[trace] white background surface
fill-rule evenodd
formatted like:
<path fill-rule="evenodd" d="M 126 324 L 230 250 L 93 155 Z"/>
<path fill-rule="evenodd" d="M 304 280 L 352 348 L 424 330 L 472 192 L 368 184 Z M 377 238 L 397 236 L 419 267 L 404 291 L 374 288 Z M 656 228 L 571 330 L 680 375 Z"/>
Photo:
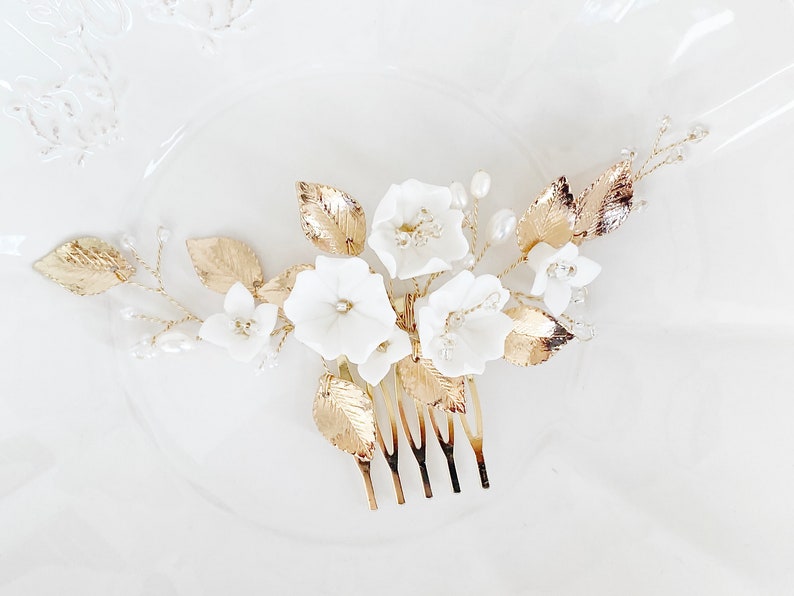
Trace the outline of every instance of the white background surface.
<path fill-rule="evenodd" d="M 602 0 L 518 3 L 254 2 L 249 13 L 224 29 L 229 2 L 177 2 L 175 15 L 159 15 L 156 2 L 9 0 L 0 9 L 0 98 L 7 115 L 0 118 L 1 236 L 24 235 L 18 255 L 0 254 L 2 355 L 0 379 L 0 593 L 12 595 L 208 595 L 276 593 L 649 594 L 788 594 L 794 589 L 792 387 L 790 227 L 794 214 L 787 181 L 794 153 L 794 6 L 789 2 Z M 176 234 L 168 256 L 175 275 L 187 265 L 180 241 L 210 232 L 237 235 L 255 245 L 269 273 L 312 256 L 295 220 L 292 184 L 297 177 L 319 180 L 351 190 L 370 212 L 387 185 L 412 176 L 443 184 L 483 166 L 494 174 L 494 201 L 521 210 L 548 181 L 564 172 L 581 189 L 628 144 L 647 150 L 659 114 L 673 114 L 676 133 L 699 121 L 713 132 L 682 166 L 666 169 L 637 187 L 651 207 L 614 234 L 585 248 L 605 269 L 590 293 L 599 336 L 588 345 L 572 345 L 543 367 L 519 371 L 497 363 L 483 377 L 488 462 L 493 488 L 480 491 L 466 450 L 458 451 L 464 493 L 451 496 L 437 468 L 435 499 L 424 501 L 405 466 L 408 504 L 398 510 L 382 482 L 380 512 L 365 511 L 356 469 L 317 435 L 309 415 L 315 375 L 297 376 L 316 362 L 293 344 L 277 372 L 257 378 L 209 350 L 148 362 L 133 361 L 123 352 L 131 336 L 116 314 L 126 297 L 75 298 L 31 271 L 32 262 L 66 239 L 92 233 L 115 241 L 124 229 L 143 240 L 156 223 L 166 222 Z M 14 109 L 48 93 L 58 101 L 35 103 L 34 122 L 42 131 L 58 126 L 64 145 L 41 160 L 46 143 Z M 80 167 L 74 140 L 95 134 L 114 143 L 93 148 Z M 185 276 L 179 289 L 196 289 L 196 304 L 209 313 L 221 303 Z"/>

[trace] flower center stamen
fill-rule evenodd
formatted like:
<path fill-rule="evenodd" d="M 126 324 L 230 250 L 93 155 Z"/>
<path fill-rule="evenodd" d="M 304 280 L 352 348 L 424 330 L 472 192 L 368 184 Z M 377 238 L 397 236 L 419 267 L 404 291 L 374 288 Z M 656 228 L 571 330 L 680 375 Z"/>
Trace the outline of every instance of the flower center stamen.
<path fill-rule="evenodd" d="M 345 314 L 349 312 L 353 308 L 353 304 L 349 300 L 345 299 L 339 299 L 335 306 L 336 310 L 341 314 Z"/>
<path fill-rule="evenodd" d="M 257 332 L 258 326 L 256 321 L 252 319 L 246 319 L 236 318 L 231 323 L 232 332 L 236 335 L 243 335 L 241 336 L 249 337 Z"/>
<path fill-rule="evenodd" d="M 406 223 L 395 230 L 395 242 L 399 248 L 420 247 L 425 246 L 430 239 L 437 239 L 441 237 L 443 230 L 443 226 L 435 221 L 433 214 L 427 208 L 422 207 L 417 214 L 415 223 L 411 224 Z"/>

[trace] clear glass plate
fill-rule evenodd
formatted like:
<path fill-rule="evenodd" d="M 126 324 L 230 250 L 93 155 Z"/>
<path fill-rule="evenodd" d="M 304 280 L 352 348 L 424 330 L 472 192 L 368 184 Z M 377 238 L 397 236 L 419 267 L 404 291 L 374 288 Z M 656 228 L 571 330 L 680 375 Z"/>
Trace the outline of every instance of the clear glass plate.
<path fill-rule="evenodd" d="M 35 1 L 0 8 L 9 41 L 2 57 L 4 185 L 8 203 L 8 253 L 17 252 L 23 234 L 22 257 L 1 256 L 8 285 L 32 290 L 3 296 L 8 374 L 4 456 L 11 470 L 0 515 L 7 523 L 0 589 L 10 594 L 244 594 L 265 589 L 294 593 L 441 591 L 538 594 L 783 593 L 792 586 L 788 468 L 791 373 L 789 231 L 793 205 L 780 189 L 794 150 L 792 4 L 719 0 L 510 2 L 494 5 L 338 3 L 331 5 L 205 2 Z M 551 179 L 564 173 L 581 190 L 628 146 L 647 151 L 662 113 L 673 115 L 673 133 L 700 122 L 712 131 L 683 165 L 664 169 L 636 188 L 650 209 L 632 216 L 620 231 L 585 248 L 605 268 L 589 295 L 597 340 L 568 347 L 543 366 L 525 370 L 493 362 L 479 384 L 485 409 L 485 450 L 492 488 L 480 489 L 473 455 L 460 434 L 456 454 L 463 493 L 452 494 L 441 454 L 430 437 L 432 499 L 423 499 L 416 466 L 403 442 L 401 468 L 407 504 L 396 506 L 385 464 L 373 469 L 380 511 L 368 512 L 358 471 L 350 458 L 328 446 L 311 421 L 311 402 L 321 368 L 317 357 L 291 340 L 277 368 L 258 377 L 210 347 L 139 362 L 127 350 L 151 329 L 119 319 L 118 309 L 141 298 L 127 287 L 104 298 L 75 300 L 30 274 L 29 263 L 68 237 L 89 232 L 116 241 L 119 229 L 133 234 L 144 254 L 152 254 L 158 224 L 173 230 L 164 262 L 171 291 L 204 315 L 220 310 L 222 298 L 205 290 L 194 275 L 183 243 L 186 238 L 220 234 L 240 238 L 255 248 L 269 276 L 316 255 L 299 230 L 294 180 L 323 181 L 351 192 L 370 214 L 389 184 L 413 177 L 442 185 L 484 167 L 495 179 L 484 213 L 506 205 L 520 212 Z"/>

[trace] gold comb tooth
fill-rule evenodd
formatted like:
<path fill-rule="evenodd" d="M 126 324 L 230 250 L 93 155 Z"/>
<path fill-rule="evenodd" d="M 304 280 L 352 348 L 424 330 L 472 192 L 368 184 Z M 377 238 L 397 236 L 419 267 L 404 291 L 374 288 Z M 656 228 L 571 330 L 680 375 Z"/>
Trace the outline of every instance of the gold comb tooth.
<path fill-rule="evenodd" d="M 410 447 L 419 467 L 426 498 L 431 498 L 433 495 L 427 468 L 426 463 L 426 430 L 424 412 L 424 407 L 413 399 L 409 397 L 413 403 L 418 418 L 419 428 L 419 444 L 415 441 L 408 422 L 403 402 L 406 396 L 406 393 L 399 378 L 396 367 L 394 367 L 395 386 L 397 389 L 397 400 L 401 423 L 402 428 Z"/>
<path fill-rule="evenodd" d="M 475 454 L 482 488 L 487 489 L 490 485 L 483 453 L 483 427 L 482 410 L 478 391 L 473 376 L 469 375 L 465 378 L 471 396 L 475 419 L 475 428 L 476 432 L 472 433 L 466 414 L 459 414 L 464 431 Z"/>
<path fill-rule="evenodd" d="M 391 451 L 387 448 L 386 444 L 377 415 L 375 416 L 376 434 L 376 439 L 383 455 L 391 471 L 396 500 L 398 504 L 405 504 L 404 494 L 399 473 L 398 460 L 398 455 L 399 439 L 394 408 L 391 395 L 384 379 L 379 385 L 382 396 L 387 410 L 392 443 Z M 376 392 L 372 385 L 367 383 L 367 391 L 374 404 L 376 397 Z"/>
<path fill-rule="evenodd" d="M 446 459 L 450 476 L 451 485 L 454 493 L 460 493 L 461 491 L 454 456 L 454 419 L 451 413 L 446 412 L 447 430 L 448 439 L 444 440 L 438 423 L 435 417 L 434 408 L 427 406 L 428 414 L 438 442 Z"/>

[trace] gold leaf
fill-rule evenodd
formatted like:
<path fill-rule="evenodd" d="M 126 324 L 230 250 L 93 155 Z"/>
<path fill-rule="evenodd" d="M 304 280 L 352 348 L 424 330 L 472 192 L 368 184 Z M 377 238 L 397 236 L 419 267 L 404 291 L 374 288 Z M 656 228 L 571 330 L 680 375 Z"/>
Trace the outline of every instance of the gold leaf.
<path fill-rule="evenodd" d="M 256 295 L 261 300 L 282 307 L 284 302 L 290 294 L 294 286 L 297 275 L 301 272 L 307 270 L 314 269 L 314 266 L 310 264 L 299 264 L 288 268 L 259 288 Z"/>
<path fill-rule="evenodd" d="M 625 160 L 610 167 L 592 184 L 580 194 L 576 201 L 575 211 L 576 217 L 574 228 L 574 242 L 580 245 L 582 241 L 605 235 L 619 227 L 627 217 L 631 209 L 633 190 L 633 176 L 631 166 L 631 160 Z"/>
<path fill-rule="evenodd" d="M 574 337 L 556 319 L 539 309 L 525 305 L 521 305 L 507 310 L 504 312 L 514 320 L 514 330 L 506 337 L 504 359 L 513 364 L 521 366 L 535 365 L 547 360 L 564 345 Z"/>
<path fill-rule="evenodd" d="M 566 177 L 560 177 L 543 190 L 522 216 L 516 228 L 516 233 L 519 247 L 522 252 L 526 254 L 539 242 L 545 242 L 558 249 L 571 240 L 574 217 L 574 201 Z"/>
<path fill-rule="evenodd" d="M 365 249 L 366 221 L 364 212 L 359 203 L 347 194 L 333 187 L 312 183 L 296 182 L 299 203 L 301 223 L 305 235 L 316 247 L 331 254 L 358 255 Z"/>
<path fill-rule="evenodd" d="M 374 456 L 375 442 L 375 422 L 372 401 L 362 388 L 350 381 L 326 373 L 322 378 L 313 405 L 313 417 L 318 429 L 334 446 L 355 456 L 361 460 L 368 461 Z"/>
<path fill-rule="evenodd" d="M 66 289 L 78 295 L 90 295 L 102 293 L 112 287 L 125 282 L 134 275 L 135 270 L 123 257 L 117 249 L 103 240 L 93 237 L 83 237 L 68 242 L 57 248 L 34 264 L 34 269 L 51 279 Z"/>
<path fill-rule="evenodd" d="M 210 289 L 225 294 L 238 280 L 253 294 L 264 284 L 264 275 L 260 263 L 252 249 L 246 244 L 240 241 L 224 237 L 211 237 L 207 238 L 188 239 L 186 243 L 195 271 L 205 286 Z"/>
<path fill-rule="evenodd" d="M 397 362 L 397 371 L 403 386 L 408 394 L 415 400 L 443 411 L 454 413 L 466 413 L 466 398 L 464 378 L 460 377 L 449 378 L 443 375 L 434 367 L 429 359 L 423 358 L 416 360 L 410 355 Z"/>

